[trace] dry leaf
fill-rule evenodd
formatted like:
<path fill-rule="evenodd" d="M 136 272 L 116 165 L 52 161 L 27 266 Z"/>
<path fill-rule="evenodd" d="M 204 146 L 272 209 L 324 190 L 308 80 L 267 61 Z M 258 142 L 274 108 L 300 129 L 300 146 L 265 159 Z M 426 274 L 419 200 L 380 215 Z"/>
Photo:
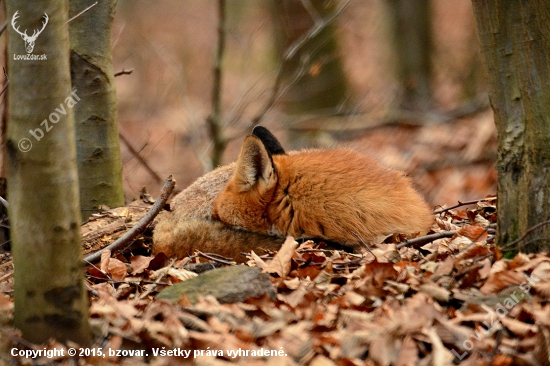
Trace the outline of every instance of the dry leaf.
<path fill-rule="evenodd" d="M 147 269 L 150 263 L 150 262 L 155 258 L 150 256 L 145 256 L 137 255 L 139 256 L 134 256 L 130 257 L 130 267 L 132 275 L 140 274 L 141 273 L 146 269 Z"/>
<path fill-rule="evenodd" d="M 109 276 L 115 280 L 120 281 L 124 279 L 126 277 L 127 273 L 127 268 L 125 264 L 119 260 L 115 258 L 109 258 L 108 261 L 106 273 L 110 275 Z"/>
<path fill-rule="evenodd" d="M 288 236 L 280 249 L 271 262 L 270 261 L 264 272 L 270 273 L 274 273 L 283 278 L 287 276 L 290 271 L 291 265 L 291 260 L 295 253 L 298 244 L 292 236 Z"/>

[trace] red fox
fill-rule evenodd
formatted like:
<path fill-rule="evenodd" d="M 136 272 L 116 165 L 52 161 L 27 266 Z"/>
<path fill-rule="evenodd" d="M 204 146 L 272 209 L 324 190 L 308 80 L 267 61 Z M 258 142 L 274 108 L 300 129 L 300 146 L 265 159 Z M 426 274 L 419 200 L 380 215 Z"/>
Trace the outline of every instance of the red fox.
<path fill-rule="evenodd" d="M 427 204 L 413 188 L 410 181 L 404 174 L 385 167 L 368 157 L 355 151 L 341 148 L 306 150 L 285 154 L 271 154 L 259 137 L 250 135 L 245 138 L 233 175 L 227 185 L 214 201 L 213 217 L 236 229 L 272 236 L 284 237 L 290 235 L 296 238 L 319 238 L 353 246 L 373 242 L 392 233 L 423 234 L 428 231 L 434 219 L 433 215 Z"/>
<path fill-rule="evenodd" d="M 409 180 L 402 173 L 394 171 L 359 153 L 343 149 L 294 151 L 287 154 L 273 135 L 265 128 L 258 126 L 244 141 L 238 161 L 229 165 L 221 167 L 205 175 L 175 197 L 172 203 L 172 211 L 161 213 L 153 235 L 153 254 L 163 252 L 167 255 L 181 258 L 198 250 L 217 253 L 225 256 L 238 257 L 239 253 L 261 248 L 277 250 L 283 242 L 286 235 L 292 235 L 298 238 L 317 238 L 354 246 L 363 242 L 373 242 L 380 236 L 397 232 L 406 234 L 427 232 L 433 220 L 433 216 L 427 204 L 412 187 Z"/>

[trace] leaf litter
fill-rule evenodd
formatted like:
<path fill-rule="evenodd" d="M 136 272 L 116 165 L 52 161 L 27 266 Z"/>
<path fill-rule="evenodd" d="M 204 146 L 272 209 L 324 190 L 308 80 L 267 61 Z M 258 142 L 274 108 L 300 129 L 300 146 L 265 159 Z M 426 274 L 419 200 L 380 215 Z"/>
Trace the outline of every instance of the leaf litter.
<path fill-rule="evenodd" d="M 124 253 L 113 256 L 106 251 L 98 265 L 87 267 L 86 278 L 90 299 L 90 318 L 95 337 L 94 348 L 103 350 L 105 356 L 41 358 L 32 360 L 9 356 L 11 347 L 43 348 L 68 348 L 52 340 L 44 345 L 28 345 L 10 324 L 13 317 L 13 303 L 9 282 L 1 283 L 4 293 L 0 295 L 0 364 L 121 364 L 175 365 L 180 364 L 220 365 L 228 364 L 263 365 L 536 365 L 549 363 L 550 323 L 550 258 L 546 253 L 532 254 L 519 253 L 508 260 L 493 243 L 496 217 L 495 199 L 489 198 L 478 203 L 474 208 L 447 210 L 437 214 L 432 233 L 455 231 L 453 237 L 443 237 L 428 243 L 398 245 L 408 239 L 397 235 L 359 255 L 328 249 L 324 243 L 298 242 L 289 237 L 278 253 L 251 253 L 245 266 L 256 267 L 269 274 L 276 297 L 266 295 L 230 304 L 221 303 L 209 294 L 192 304 L 184 295 L 176 303 L 155 298 L 166 287 L 198 276 L 188 268 L 199 260 L 198 256 L 177 261 L 158 255 Z M 124 350 L 119 355 L 107 350 Z"/>

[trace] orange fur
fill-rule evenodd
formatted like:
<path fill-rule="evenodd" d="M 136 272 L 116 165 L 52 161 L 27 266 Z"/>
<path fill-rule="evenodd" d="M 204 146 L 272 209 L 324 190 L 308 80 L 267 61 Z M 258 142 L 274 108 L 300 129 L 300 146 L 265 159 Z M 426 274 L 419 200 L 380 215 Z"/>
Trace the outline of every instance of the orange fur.
<path fill-rule="evenodd" d="M 261 234 L 283 237 L 290 235 L 299 238 L 321 238 L 349 245 L 372 242 L 392 233 L 427 233 L 433 221 L 433 216 L 427 204 L 413 188 L 410 181 L 404 174 L 383 166 L 371 158 L 354 151 L 345 149 L 305 150 L 287 155 L 270 155 L 259 138 L 250 134 L 244 141 L 234 174 L 225 188 L 214 201 L 214 218 L 236 228 Z"/>

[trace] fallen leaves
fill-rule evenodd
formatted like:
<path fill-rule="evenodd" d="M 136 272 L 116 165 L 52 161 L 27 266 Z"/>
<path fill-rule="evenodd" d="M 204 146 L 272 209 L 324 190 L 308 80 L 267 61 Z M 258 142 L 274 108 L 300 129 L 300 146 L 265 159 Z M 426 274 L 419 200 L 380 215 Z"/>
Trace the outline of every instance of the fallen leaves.
<path fill-rule="evenodd" d="M 503 259 L 491 240 L 491 224 L 496 218 L 489 201 L 472 210 L 450 210 L 440 214 L 432 231 L 456 231 L 453 237 L 441 238 L 418 247 L 406 246 L 396 249 L 396 243 L 380 245 L 360 255 L 325 249 L 312 242 L 299 243 L 289 237 L 279 252 L 272 257 L 250 254 L 248 266 L 268 279 L 263 288 L 274 287 L 275 297 L 258 294 L 222 303 L 207 292 L 201 297 L 178 296 L 179 300 L 172 302 L 163 301 L 156 296 L 166 288 L 176 289 L 176 283 L 186 283 L 198 275 L 183 267 L 192 261 L 171 261 L 161 254 L 154 257 L 143 255 L 111 257 L 111 253 L 105 253 L 98 267 L 88 267 L 88 284 L 92 290 L 90 314 L 99 349 L 140 350 L 131 357 L 112 354 L 104 359 L 87 357 L 85 362 L 106 364 L 139 363 L 166 364 L 190 362 L 222 365 L 228 363 L 286 365 L 448 365 L 460 363 L 474 365 L 534 365 L 547 363 L 550 334 L 550 257 L 546 254 L 518 254 L 512 259 Z M 9 297 L 0 298 L 0 320 L 11 322 L 12 303 Z M 241 286 L 227 274 L 222 276 L 226 281 L 216 280 L 224 292 L 236 291 Z M 0 330 L 7 338 L 2 347 L 18 343 L 17 333 L 7 326 Z M 192 281 L 206 278 L 217 270 L 201 274 Z M 251 279 L 243 282 L 245 288 L 253 288 Z M 236 265 L 237 272 L 249 268 Z M 53 361 L 60 363 L 68 361 L 62 358 Z"/>

